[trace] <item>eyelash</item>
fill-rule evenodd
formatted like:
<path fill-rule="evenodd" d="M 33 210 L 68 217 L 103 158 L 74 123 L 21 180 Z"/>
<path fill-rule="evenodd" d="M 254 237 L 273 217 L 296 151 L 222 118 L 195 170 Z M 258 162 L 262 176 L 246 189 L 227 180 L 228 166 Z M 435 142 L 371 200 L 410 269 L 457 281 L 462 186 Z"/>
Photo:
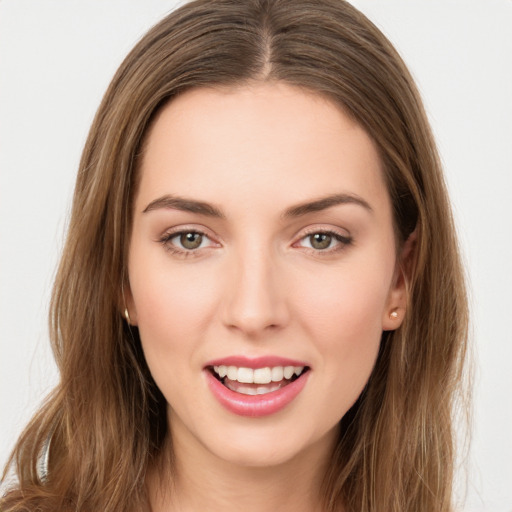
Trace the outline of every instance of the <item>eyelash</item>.
<path fill-rule="evenodd" d="M 317 249 L 310 247 L 298 246 L 316 255 L 326 255 L 338 252 L 342 250 L 353 243 L 353 237 L 344 235 L 332 230 L 313 229 L 305 234 L 292 246 L 297 246 L 298 243 L 315 235 L 325 235 L 331 237 L 337 244 L 333 247 L 328 247 L 324 249 Z M 198 256 L 198 250 L 208 248 L 206 247 L 198 247 L 193 249 L 180 248 L 170 242 L 175 238 L 190 234 L 202 236 L 214 243 L 211 239 L 205 232 L 195 229 L 183 229 L 185 230 L 176 231 L 164 234 L 159 240 L 166 250 L 177 256 L 185 258 Z"/>

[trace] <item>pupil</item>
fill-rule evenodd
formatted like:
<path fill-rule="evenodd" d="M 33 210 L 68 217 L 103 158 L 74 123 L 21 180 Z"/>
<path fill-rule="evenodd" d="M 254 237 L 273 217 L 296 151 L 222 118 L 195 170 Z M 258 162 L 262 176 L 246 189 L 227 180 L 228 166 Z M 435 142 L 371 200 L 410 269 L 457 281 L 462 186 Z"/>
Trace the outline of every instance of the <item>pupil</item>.
<path fill-rule="evenodd" d="M 198 233 L 185 233 L 187 234 L 182 234 L 180 238 L 180 241 L 183 247 L 187 249 L 193 249 L 197 248 L 201 245 L 202 239 L 202 235 Z"/>
<path fill-rule="evenodd" d="M 331 242 L 331 236 L 327 234 L 323 233 L 316 233 L 310 237 L 310 241 L 313 248 L 318 249 L 325 249 L 329 247 Z"/>

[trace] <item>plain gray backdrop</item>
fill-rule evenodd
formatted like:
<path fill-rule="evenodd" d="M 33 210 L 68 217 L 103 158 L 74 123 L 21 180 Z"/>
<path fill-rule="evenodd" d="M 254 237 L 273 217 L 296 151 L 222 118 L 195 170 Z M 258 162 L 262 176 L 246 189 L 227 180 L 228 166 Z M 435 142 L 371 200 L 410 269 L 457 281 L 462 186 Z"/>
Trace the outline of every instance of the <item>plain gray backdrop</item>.
<path fill-rule="evenodd" d="M 4 463 L 19 433 L 45 395 L 58 380 L 49 347 L 46 322 L 51 285 L 62 245 L 80 153 L 95 111 L 114 71 L 135 42 L 146 30 L 177 4 L 171 0 L 0 0 L 0 464 Z M 512 512 L 512 503 L 512 123 L 512 0 L 353 0 L 354 4 L 370 17 L 395 44 L 409 66 L 419 85 L 442 155 L 470 283 L 473 341 L 476 363 L 473 437 L 469 459 L 461 462 L 469 475 L 465 512 Z"/>

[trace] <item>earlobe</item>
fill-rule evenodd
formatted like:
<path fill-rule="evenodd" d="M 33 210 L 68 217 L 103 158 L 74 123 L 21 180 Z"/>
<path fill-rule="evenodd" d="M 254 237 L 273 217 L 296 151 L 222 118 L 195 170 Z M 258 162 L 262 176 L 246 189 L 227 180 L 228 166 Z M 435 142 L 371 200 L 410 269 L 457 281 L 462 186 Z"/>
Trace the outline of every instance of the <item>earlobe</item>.
<path fill-rule="evenodd" d="M 394 330 L 401 326 L 404 319 L 408 304 L 409 284 L 413 274 L 415 263 L 416 253 L 417 233 L 415 229 L 405 242 L 400 253 L 396 268 L 392 286 L 390 290 L 385 310 L 383 313 L 382 326 L 383 330 Z"/>
<path fill-rule="evenodd" d="M 405 313 L 405 308 L 396 307 L 392 309 L 387 308 L 384 314 L 382 325 L 383 330 L 388 331 L 397 329 L 402 323 Z"/>

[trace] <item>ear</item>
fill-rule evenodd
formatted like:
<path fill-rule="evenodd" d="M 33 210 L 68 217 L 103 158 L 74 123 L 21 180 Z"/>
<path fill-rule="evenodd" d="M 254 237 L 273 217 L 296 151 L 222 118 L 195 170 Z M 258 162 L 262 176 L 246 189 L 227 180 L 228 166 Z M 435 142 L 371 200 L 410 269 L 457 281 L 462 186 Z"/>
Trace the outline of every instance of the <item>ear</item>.
<path fill-rule="evenodd" d="M 392 284 L 389 293 L 387 302 L 383 312 L 382 325 L 382 330 L 395 330 L 402 324 L 405 314 L 408 302 L 408 285 L 412 277 L 416 256 L 417 232 L 415 229 L 409 236 L 402 247 L 396 266 Z"/>

